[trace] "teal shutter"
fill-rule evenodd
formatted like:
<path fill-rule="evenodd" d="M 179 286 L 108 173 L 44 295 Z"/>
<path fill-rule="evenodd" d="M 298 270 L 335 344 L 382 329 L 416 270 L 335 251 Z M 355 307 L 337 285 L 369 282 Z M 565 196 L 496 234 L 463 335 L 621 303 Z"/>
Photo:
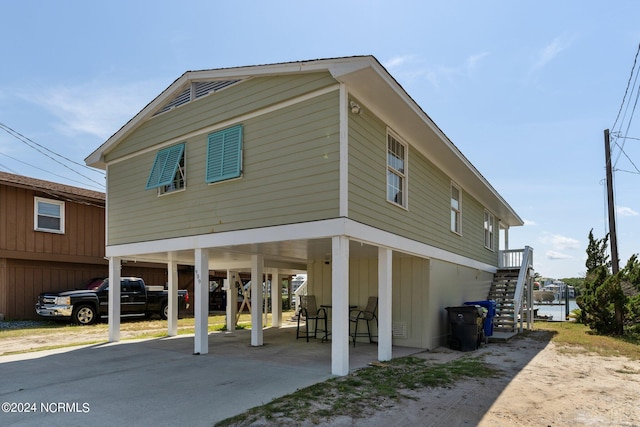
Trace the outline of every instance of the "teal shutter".
<path fill-rule="evenodd" d="M 210 183 L 238 177 L 241 175 L 242 161 L 242 125 L 238 125 L 209 135 L 206 168 L 206 182 Z"/>
<path fill-rule="evenodd" d="M 179 164 L 184 152 L 184 143 L 160 150 L 157 154 L 150 174 L 147 182 L 146 189 L 153 189 L 171 184 L 177 172 Z"/>

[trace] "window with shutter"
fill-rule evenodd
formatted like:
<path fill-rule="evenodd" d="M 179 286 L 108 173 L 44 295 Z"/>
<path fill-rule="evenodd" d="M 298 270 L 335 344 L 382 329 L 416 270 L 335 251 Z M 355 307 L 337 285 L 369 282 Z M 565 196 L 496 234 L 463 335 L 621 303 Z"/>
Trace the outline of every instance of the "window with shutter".
<path fill-rule="evenodd" d="M 181 143 L 158 151 L 147 182 L 146 189 L 158 188 L 161 194 L 185 188 L 185 162 L 184 157 L 185 143 Z"/>

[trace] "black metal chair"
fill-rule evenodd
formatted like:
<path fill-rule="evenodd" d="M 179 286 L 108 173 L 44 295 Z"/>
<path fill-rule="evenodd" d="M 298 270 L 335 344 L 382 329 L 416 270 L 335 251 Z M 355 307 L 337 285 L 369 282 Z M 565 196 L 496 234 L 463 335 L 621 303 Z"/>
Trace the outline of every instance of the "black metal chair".
<path fill-rule="evenodd" d="M 313 338 L 317 338 L 319 322 L 324 321 L 324 329 L 320 329 L 323 333 L 323 338 L 327 336 L 328 330 L 327 312 L 325 308 L 317 308 L 315 296 L 311 295 L 307 295 L 305 296 L 300 296 L 300 307 L 298 313 L 296 338 L 305 337 L 307 342 L 308 342 L 311 335 L 309 329 L 309 321 L 312 320 L 315 322 L 313 334 Z M 305 318 L 305 328 L 304 335 L 300 335 L 300 322 L 301 318 Z"/>
<path fill-rule="evenodd" d="M 376 313 L 378 302 L 378 297 L 369 297 L 367 305 L 363 310 L 357 309 L 350 311 L 349 322 L 355 324 L 354 332 L 351 335 L 353 341 L 353 345 L 355 348 L 356 341 L 359 336 L 369 336 L 369 343 L 373 343 L 373 336 L 371 332 L 370 322 L 375 320 L 377 327 L 378 321 Z M 367 326 L 367 333 L 358 333 L 358 326 L 361 321 L 365 321 Z"/>

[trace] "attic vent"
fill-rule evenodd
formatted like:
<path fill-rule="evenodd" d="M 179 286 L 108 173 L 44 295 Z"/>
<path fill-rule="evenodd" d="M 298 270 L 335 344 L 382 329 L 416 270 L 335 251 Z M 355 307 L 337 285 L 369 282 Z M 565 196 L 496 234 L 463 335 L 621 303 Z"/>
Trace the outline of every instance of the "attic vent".
<path fill-rule="evenodd" d="M 240 81 L 241 80 L 225 80 L 221 81 L 216 81 L 196 82 L 184 89 L 183 91 L 157 111 L 154 115 L 155 116 L 187 103 L 193 100 L 221 90 L 230 86 Z"/>
<path fill-rule="evenodd" d="M 199 98 L 213 92 L 218 91 L 234 84 L 240 80 L 230 80 L 228 81 L 222 81 L 202 82 L 198 82 L 194 83 L 195 99 Z"/>
<path fill-rule="evenodd" d="M 406 338 L 406 323 L 402 322 L 397 322 L 392 324 L 392 337 L 397 338 Z"/>

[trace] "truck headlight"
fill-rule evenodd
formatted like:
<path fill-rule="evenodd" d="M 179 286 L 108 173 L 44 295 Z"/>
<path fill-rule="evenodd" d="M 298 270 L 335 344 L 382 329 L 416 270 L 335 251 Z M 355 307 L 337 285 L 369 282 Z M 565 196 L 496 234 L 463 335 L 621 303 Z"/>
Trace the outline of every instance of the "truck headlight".
<path fill-rule="evenodd" d="M 56 297 L 55 300 L 55 305 L 67 305 L 65 306 L 71 305 L 70 298 L 70 297 L 66 296 L 68 297 Z"/>

